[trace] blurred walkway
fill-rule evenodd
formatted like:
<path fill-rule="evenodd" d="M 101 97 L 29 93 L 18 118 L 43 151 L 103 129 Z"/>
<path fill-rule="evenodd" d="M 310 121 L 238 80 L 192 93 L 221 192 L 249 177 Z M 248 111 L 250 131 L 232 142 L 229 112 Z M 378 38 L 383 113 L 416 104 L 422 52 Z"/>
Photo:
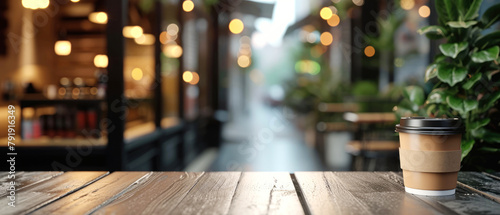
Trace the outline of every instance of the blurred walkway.
<path fill-rule="evenodd" d="M 223 131 L 224 142 L 221 147 L 217 158 L 211 167 L 209 171 L 283 171 L 287 172 L 302 171 L 320 171 L 324 169 L 318 156 L 314 149 L 308 147 L 303 141 L 303 133 L 296 129 L 289 119 L 293 118 L 293 114 L 281 107 L 272 108 L 261 103 L 254 103 L 247 114 L 237 114 L 235 118 L 231 122 L 226 124 Z"/>

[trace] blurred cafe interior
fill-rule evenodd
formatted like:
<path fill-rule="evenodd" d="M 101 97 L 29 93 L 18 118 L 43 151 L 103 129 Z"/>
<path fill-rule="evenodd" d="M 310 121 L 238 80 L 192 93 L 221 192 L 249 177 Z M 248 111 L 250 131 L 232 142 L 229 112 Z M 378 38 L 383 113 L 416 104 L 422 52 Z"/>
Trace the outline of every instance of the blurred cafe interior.
<path fill-rule="evenodd" d="M 18 170 L 41 170 L 210 171 L 377 171 L 399 171 L 398 137 L 393 128 L 398 120 L 394 112 L 402 98 L 404 86 L 418 85 L 428 92 L 432 86 L 424 81 L 425 69 L 438 53 L 439 42 L 416 33 L 422 27 L 439 23 L 433 0 L 118 0 L 1 0 L 0 5 L 0 134 L 2 154 L 12 150 L 6 145 L 13 135 L 17 155 L 16 166 Z M 9 132 L 7 118 L 14 106 L 15 132 Z M 485 0 L 480 12 L 499 2 Z"/>

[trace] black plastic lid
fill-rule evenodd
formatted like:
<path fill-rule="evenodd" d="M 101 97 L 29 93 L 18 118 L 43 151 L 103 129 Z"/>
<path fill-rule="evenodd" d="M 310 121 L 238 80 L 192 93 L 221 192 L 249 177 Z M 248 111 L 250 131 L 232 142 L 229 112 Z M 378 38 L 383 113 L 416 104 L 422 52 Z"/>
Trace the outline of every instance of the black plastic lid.
<path fill-rule="evenodd" d="M 417 134 L 434 135 L 447 135 L 460 134 L 464 132 L 463 122 L 458 118 L 437 118 L 415 117 L 402 117 L 400 120 L 400 124 L 396 124 L 396 132 L 411 133 Z"/>

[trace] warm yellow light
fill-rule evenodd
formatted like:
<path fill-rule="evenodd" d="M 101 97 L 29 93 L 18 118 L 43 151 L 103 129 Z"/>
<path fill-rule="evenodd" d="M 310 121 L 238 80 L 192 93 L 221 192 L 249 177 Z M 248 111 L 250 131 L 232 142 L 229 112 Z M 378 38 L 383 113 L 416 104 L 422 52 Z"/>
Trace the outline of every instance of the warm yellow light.
<path fill-rule="evenodd" d="M 364 2 L 364 0 L 352 0 L 353 3 L 357 6 L 363 6 Z"/>
<path fill-rule="evenodd" d="M 176 44 L 171 44 L 173 45 L 168 45 L 164 46 L 163 51 L 163 52 L 167 57 L 172 58 L 178 58 L 183 55 L 183 51 L 182 47 Z"/>
<path fill-rule="evenodd" d="M 242 55 L 238 57 L 237 62 L 240 67 L 245 68 L 249 67 L 251 63 L 251 60 L 249 56 L 245 55 Z"/>
<path fill-rule="evenodd" d="M 144 34 L 139 37 L 134 39 L 135 42 L 140 45 L 153 45 L 155 43 L 155 39 L 154 35 L 150 34 Z"/>
<path fill-rule="evenodd" d="M 419 15 L 424 18 L 425 18 L 429 17 L 431 12 L 429 7 L 425 5 L 424 5 L 420 7 L 418 11 Z"/>
<path fill-rule="evenodd" d="M 38 6 L 40 9 L 44 9 L 48 7 L 50 3 L 50 0 L 39 0 Z"/>
<path fill-rule="evenodd" d="M 400 4 L 402 9 L 406 10 L 410 10 L 414 7 L 415 3 L 415 1 L 413 0 L 401 0 Z"/>
<path fill-rule="evenodd" d="M 328 7 L 323 7 L 320 11 L 320 17 L 325 20 L 327 20 L 331 17 L 333 13 L 331 9 Z"/>
<path fill-rule="evenodd" d="M 191 12 L 194 8 L 194 3 L 190 0 L 185 0 L 182 5 L 183 10 L 186 12 Z"/>
<path fill-rule="evenodd" d="M 108 65 L 108 59 L 107 55 L 106 55 L 99 54 L 94 57 L 94 65 L 99 68 L 106 68 Z"/>
<path fill-rule="evenodd" d="M 54 50 L 56 54 L 62 56 L 66 56 L 70 54 L 71 52 L 71 45 L 70 41 L 64 40 L 59 40 L 58 42 L 57 40 L 54 46 Z"/>
<path fill-rule="evenodd" d="M 81 0 L 71 0 L 71 2 L 76 3 L 80 1 Z"/>
<path fill-rule="evenodd" d="M 333 27 L 337 26 L 340 22 L 340 17 L 336 14 L 332 14 L 332 16 L 327 21 L 328 24 Z"/>
<path fill-rule="evenodd" d="M 244 26 L 243 22 L 239 19 L 233 19 L 229 24 L 229 30 L 234 34 L 239 34 L 244 30 Z"/>
<path fill-rule="evenodd" d="M 139 68 L 134 68 L 131 73 L 131 75 L 134 80 L 139 81 L 143 78 L 143 71 Z"/>
<path fill-rule="evenodd" d="M 193 85 L 195 85 L 199 82 L 200 78 L 198 73 L 197 72 L 193 72 L 191 73 L 193 77 L 192 78 L 192 79 L 189 83 Z"/>
<path fill-rule="evenodd" d="M 124 37 L 129 38 L 136 38 L 140 37 L 143 33 L 143 31 L 142 27 L 138 26 L 125 26 L 122 31 Z"/>
<path fill-rule="evenodd" d="M 331 33 L 327 32 L 323 32 L 320 37 L 320 42 L 325 46 L 326 46 L 330 45 L 333 41 L 333 37 Z"/>
<path fill-rule="evenodd" d="M 375 50 L 373 46 L 367 46 L 366 48 L 365 46 L 364 53 L 367 57 L 371 57 L 374 56 L 375 52 Z"/>
<path fill-rule="evenodd" d="M 94 13 L 90 13 L 88 18 L 90 19 L 88 20 L 94 23 L 101 24 L 106 24 L 108 20 L 108 17 L 106 13 L 104 12 L 92 12 Z"/>
<path fill-rule="evenodd" d="M 186 71 L 182 74 L 184 75 L 182 76 L 184 81 L 188 83 L 192 81 L 193 80 L 193 76 L 192 72 L 188 71 Z"/>
<path fill-rule="evenodd" d="M 44 9 L 48 7 L 50 3 L 50 0 L 22 0 L 22 4 L 25 8 L 34 10 L 37 9 Z"/>

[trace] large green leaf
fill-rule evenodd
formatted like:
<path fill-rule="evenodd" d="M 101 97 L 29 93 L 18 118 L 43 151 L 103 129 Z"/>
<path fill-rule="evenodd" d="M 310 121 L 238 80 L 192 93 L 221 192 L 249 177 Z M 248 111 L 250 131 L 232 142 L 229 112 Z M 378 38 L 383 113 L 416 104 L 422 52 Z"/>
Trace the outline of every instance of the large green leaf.
<path fill-rule="evenodd" d="M 474 45 L 482 50 L 488 48 L 492 46 L 500 45 L 500 31 L 496 31 L 479 37 L 478 38 L 474 44 Z"/>
<path fill-rule="evenodd" d="M 488 118 L 484 118 L 486 119 L 483 119 L 471 122 L 471 123 L 468 129 L 471 130 L 475 130 L 485 126 L 490 122 L 490 119 Z"/>
<path fill-rule="evenodd" d="M 476 22 L 478 21 L 449 21 L 451 22 L 447 22 L 447 25 L 453 28 L 468 28 L 478 23 Z"/>
<path fill-rule="evenodd" d="M 408 99 L 410 102 L 415 104 L 419 106 L 424 104 L 424 100 L 425 100 L 424 96 L 424 92 L 422 88 L 417 86 L 409 86 L 405 88 L 403 92 L 404 97 Z"/>
<path fill-rule="evenodd" d="M 468 90 L 472 88 L 476 82 L 480 80 L 482 76 L 482 74 L 478 72 L 478 73 L 475 74 L 468 80 L 462 85 L 463 89 Z"/>
<path fill-rule="evenodd" d="M 478 12 L 480 8 L 482 1 L 483 0 L 475 0 L 471 1 L 461 1 L 465 3 L 465 4 L 461 6 L 464 7 L 466 9 L 468 9 L 466 14 L 464 16 L 464 20 L 469 20 L 474 19 L 479 16 Z"/>
<path fill-rule="evenodd" d="M 500 143 L 500 133 L 491 131 L 487 129 L 483 128 L 477 128 L 479 129 L 475 129 L 471 130 L 471 135 L 476 138 L 481 139 L 487 142 L 492 143 Z"/>
<path fill-rule="evenodd" d="M 478 105 L 478 101 L 476 100 L 464 100 L 463 103 L 464 107 L 464 111 L 465 113 L 475 109 L 477 109 Z"/>
<path fill-rule="evenodd" d="M 495 60 L 499 55 L 500 50 L 498 46 L 494 46 L 485 50 L 473 53 L 471 56 L 472 61 L 478 63 L 482 63 Z"/>
<path fill-rule="evenodd" d="M 464 100 L 460 98 L 453 96 L 449 95 L 451 96 L 447 96 L 446 101 L 447 103 L 452 109 L 457 111 L 465 118 L 467 112 L 471 111 L 472 110 L 477 109 L 478 105 L 478 101 L 474 100 Z"/>
<path fill-rule="evenodd" d="M 438 79 L 442 81 L 449 84 L 450 86 L 454 86 L 455 84 L 460 82 L 464 80 L 467 74 L 467 70 L 466 69 L 462 67 L 458 67 L 450 64 L 440 64 L 437 69 L 438 69 Z"/>
<path fill-rule="evenodd" d="M 466 42 L 462 42 L 460 43 L 451 43 L 441 44 L 439 47 L 439 48 L 444 55 L 455 59 L 458 55 L 461 52 L 467 49 L 468 45 L 468 43 Z"/>
<path fill-rule="evenodd" d="M 461 159 L 463 160 L 469 153 L 472 149 L 474 145 L 475 141 L 472 139 L 468 140 L 462 140 L 461 145 L 462 152 Z"/>
<path fill-rule="evenodd" d="M 465 113 L 464 105 L 463 100 L 454 96 L 447 96 L 446 101 L 449 106 L 454 110 L 458 111 L 461 114 Z"/>
<path fill-rule="evenodd" d="M 446 98 L 449 94 L 450 95 L 446 89 L 444 88 L 439 88 L 432 90 L 429 94 L 427 100 L 428 103 L 434 103 L 439 104 L 446 103 Z"/>
<path fill-rule="evenodd" d="M 495 102 L 497 102 L 500 98 L 500 91 L 498 91 L 484 97 L 487 97 L 483 99 L 481 99 L 481 109 L 482 111 L 486 111 L 490 109 L 490 108 L 494 106 Z"/>
<path fill-rule="evenodd" d="M 500 19 L 500 4 L 497 4 L 487 9 L 484 13 L 481 18 L 481 24 L 484 29 L 488 28 L 491 26 Z"/>
<path fill-rule="evenodd" d="M 437 76 L 437 68 L 438 64 L 432 64 L 428 66 L 425 72 L 425 82 L 426 82 L 433 78 Z"/>
<path fill-rule="evenodd" d="M 436 9 L 438 16 L 438 17 L 440 24 L 444 24 L 449 21 L 452 20 L 456 20 L 449 17 L 451 16 L 449 16 L 446 8 L 445 1 L 450 1 L 448 0 L 436 0 L 435 3 Z"/>
<path fill-rule="evenodd" d="M 443 0 L 444 2 L 445 8 L 448 15 L 448 18 L 451 20 L 459 20 L 458 18 L 459 16 L 457 8 L 460 5 L 457 5 L 457 1 L 455 0 Z"/>
<path fill-rule="evenodd" d="M 423 34 L 425 34 L 428 38 L 433 39 L 439 39 L 444 38 L 447 33 L 446 29 L 441 26 L 438 26 L 434 25 L 432 26 L 427 26 L 420 29 L 417 32 L 422 35 Z"/>

